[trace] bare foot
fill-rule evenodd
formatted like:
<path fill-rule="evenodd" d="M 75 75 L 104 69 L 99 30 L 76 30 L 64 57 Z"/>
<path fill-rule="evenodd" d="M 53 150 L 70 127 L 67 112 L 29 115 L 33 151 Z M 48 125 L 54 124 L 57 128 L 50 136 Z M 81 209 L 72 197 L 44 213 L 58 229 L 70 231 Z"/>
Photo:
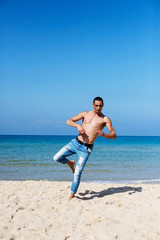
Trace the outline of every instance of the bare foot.
<path fill-rule="evenodd" d="M 69 198 L 68 201 L 68 202 L 74 197 L 74 193 L 71 193 Z"/>
<path fill-rule="evenodd" d="M 75 169 L 74 168 L 75 161 L 73 160 L 70 161 L 69 159 L 67 163 L 68 164 L 74 174 Z"/>

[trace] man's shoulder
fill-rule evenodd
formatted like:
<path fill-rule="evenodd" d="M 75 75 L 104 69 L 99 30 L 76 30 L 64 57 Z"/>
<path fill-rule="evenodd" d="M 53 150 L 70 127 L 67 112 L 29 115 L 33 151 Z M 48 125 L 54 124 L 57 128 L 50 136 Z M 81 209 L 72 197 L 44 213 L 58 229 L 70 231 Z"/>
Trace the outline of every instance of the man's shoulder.
<path fill-rule="evenodd" d="M 109 117 L 104 115 L 104 120 L 106 123 L 110 123 L 111 121 Z"/>
<path fill-rule="evenodd" d="M 89 111 L 88 111 L 84 111 L 80 113 L 85 114 L 89 113 Z"/>
<path fill-rule="evenodd" d="M 84 111 L 80 113 L 83 117 L 84 116 L 88 113 L 90 112 L 88 111 Z"/>

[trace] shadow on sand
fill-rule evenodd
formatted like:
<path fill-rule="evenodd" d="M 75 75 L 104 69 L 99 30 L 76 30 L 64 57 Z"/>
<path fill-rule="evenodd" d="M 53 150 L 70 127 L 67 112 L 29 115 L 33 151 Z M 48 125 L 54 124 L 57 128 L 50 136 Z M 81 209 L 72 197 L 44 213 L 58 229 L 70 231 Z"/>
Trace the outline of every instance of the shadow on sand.
<path fill-rule="evenodd" d="M 105 190 L 103 190 L 99 192 L 98 192 L 87 190 L 83 193 L 79 193 L 80 196 L 81 196 L 83 197 L 76 196 L 75 197 L 82 200 L 90 200 L 96 198 L 96 197 L 99 198 L 105 197 L 105 196 L 114 194 L 119 193 L 128 192 L 129 195 L 133 194 L 137 192 L 142 192 L 142 187 L 135 187 L 125 186 L 123 187 L 109 188 Z"/>

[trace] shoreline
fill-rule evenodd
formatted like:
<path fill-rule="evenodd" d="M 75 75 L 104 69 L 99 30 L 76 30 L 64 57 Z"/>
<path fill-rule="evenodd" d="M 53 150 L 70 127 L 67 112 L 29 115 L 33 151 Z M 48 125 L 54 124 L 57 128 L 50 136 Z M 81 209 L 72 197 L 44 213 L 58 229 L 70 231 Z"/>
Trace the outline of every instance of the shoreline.
<path fill-rule="evenodd" d="M 31 240 L 35 239 L 46 240 L 56 239 L 61 240 L 67 239 L 68 240 L 116 240 L 114 239 L 123 240 L 133 239 L 144 240 L 160 240 L 160 234 L 159 224 L 160 214 L 160 188 L 159 184 L 135 184 L 87 183 L 81 182 L 77 194 L 69 203 L 68 198 L 70 194 L 70 190 L 71 182 L 37 181 L 28 180 L 26 181 L 0 181 L 0 209 L 1 213 L 0 218 L 0 239 L 6 240 L 11 239 L 17 240 L 22 239 Z"/>
<path fill-rule="evenodd" d="M 148 179 L 144 180 L 130 180 L 108 181 L 95 180 L 91 181 L 90 180 L 86 181 L 81 180 L 81 183 L 87 183 L 104 184 L 128 184 L 126 185 L 131 184 L 158 184 L 159 186 L 160 182 L 160 179 Z M 4 181 L 8 182 L 10 181 L 17 182 L 15 181 L 19 182 L 24 181 L 24 182 L 28 181 L 39 182 L 37 181 L 50 182 L 58 182 L 62 183 L 65 182 L 72 183 L 72 180 L 63 180 L 63 179 L 61 180 L 57 179 L 59 180 L 49 179 L 0 179 L 0 182 L 6 182 Z"/>

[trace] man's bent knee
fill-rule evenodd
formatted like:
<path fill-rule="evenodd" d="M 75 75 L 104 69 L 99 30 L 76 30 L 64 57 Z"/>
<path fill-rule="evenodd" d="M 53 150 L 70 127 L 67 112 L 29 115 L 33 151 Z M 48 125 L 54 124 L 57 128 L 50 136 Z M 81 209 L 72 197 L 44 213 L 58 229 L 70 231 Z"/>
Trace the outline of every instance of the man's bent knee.
<path fill-rule="evenodd" d="M 60 158 L 58 154 L 56 154 L 53 158 L 54 161 L 57 162 L 61 159 Z"/>
<path fill-rule="evenodd" d="M 68 161 L 69 160 L 57 153 L 53 158 L 54 161 L 56 162 L 60 162 L 64 164 L 66 164 Z"/>

